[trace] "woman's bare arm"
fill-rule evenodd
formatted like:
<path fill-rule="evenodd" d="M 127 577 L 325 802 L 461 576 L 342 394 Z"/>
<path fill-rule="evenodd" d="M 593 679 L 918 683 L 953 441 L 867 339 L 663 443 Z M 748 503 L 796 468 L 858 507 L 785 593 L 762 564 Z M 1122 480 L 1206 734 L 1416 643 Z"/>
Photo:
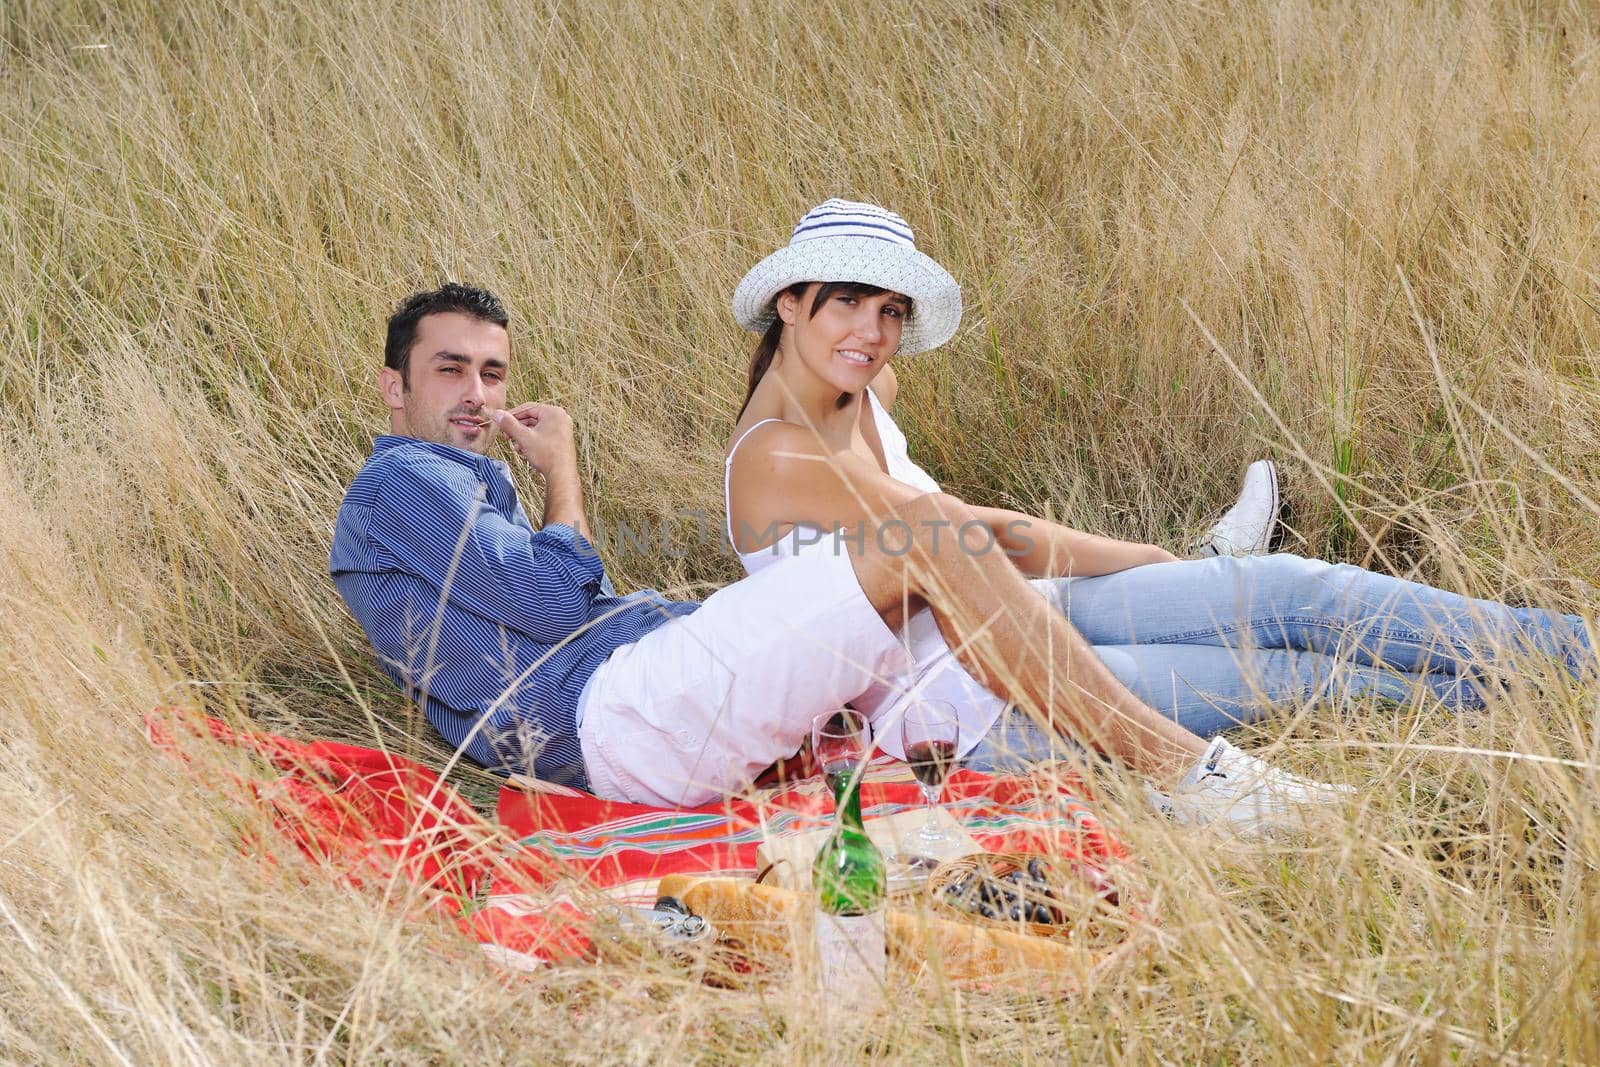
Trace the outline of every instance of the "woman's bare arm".
<path fill-rule="evenodd" d="M 973 509 L 989 527 L 998 546 L 1003 549 L 1022 572 L 1035 577 L 1096 576 L 1152 563 L 1175 561 L 1178 557 L 1155 545 L 1130 542 L 1078 530 L 1051 521 L 1012 510 L 979 507 Z M 980 534 L 975 531 L 970 535 L 968 548 L 979 544 Z"/>
<path fill-rule="evenodd" d="M 989 527 L 997 547 L 1005 551 L 1023 573 L 1033 577 L 1090 576 L 1110 573 L 1149 563 L 1174 561 L 1177 557 L 1157 546 L 1123 541 L 1080 531 L 1024 513 L 1004 509 L 973 507 Z M 884 411 L 890 410 L 899 390 L 893 366 L 885 366 L 873 383 L 872 389 Z M 982 547 L 986 537 L 978 531 L 970 531 L 966 539 L 968 550 Z"/>
<path fill-rule="evenodd" d="M 791 524 L 803 523 L 827 530 L 843 529 L 853 536 L 859 528 L 875 538 L 877 524 L 889 517 L 897 506 L 925 494 L 887 476 L 874 462 L 850 453 L 830 453 L 811 430 L 789 423 L 770 423 L 751 432 L 735 451 L 730 477 L 730 520 L 737 550 L 747 553 L 767 546 L 783 535 Z"/>
<path fill-rule="evenodd" d="M 754 430 L 735 453 L 731 477 L 731 522 L 739 552 L 752 552 L 770 545 L 797 523 L 876 538 L 879 525 L 901 505 L 923 493 L 891 478 L 868 459 L 848 453 L 829 453 L 809 429 L 786 423 L 772 423 Z M 1023 573 L 1042 577 L 1098 575 L 1177 558 L 1159 548 L 1090 534 L 1019 512 L 992 508 L 975 508 L 989 532 L 952 530 L 938 538 L 953 552 L 1004 550 Z"/>

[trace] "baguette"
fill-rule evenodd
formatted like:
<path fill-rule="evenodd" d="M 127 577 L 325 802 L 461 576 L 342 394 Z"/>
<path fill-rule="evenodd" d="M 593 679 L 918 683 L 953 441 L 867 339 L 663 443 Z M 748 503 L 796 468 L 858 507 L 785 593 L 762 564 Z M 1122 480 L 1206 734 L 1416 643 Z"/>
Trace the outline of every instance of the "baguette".
<path fill-rule="evenodd" d="M 676 897 L 693 914 L 703 917 L 725 937 L 753 950 L 765 952 L 788 952 L 792 931 L 803 916 L 808 901 L 799 893 L 738 878 L 718 878 L 676 874 L 662 878 L 658 895 Z"/>
<path fill-rule="evenodd" d="M 1072 947 L 1057 940 L 942 919 L 927 913 L 891 908 L 886 911 L 885 934 L 890 958 L 898 971 L 916 978 L 930 965 L 948 981 L 977 983 L 1034 992 L 1066 983 L 1083 959 Z M 677 897 L 691 913 L 705 917 L 722 935 L 756 952 L 787 952 L 797 926 L 805 920 L 811 904 L 808 895 L 743 879 L 671 875 L 661 881 L 659 894 Z"/>

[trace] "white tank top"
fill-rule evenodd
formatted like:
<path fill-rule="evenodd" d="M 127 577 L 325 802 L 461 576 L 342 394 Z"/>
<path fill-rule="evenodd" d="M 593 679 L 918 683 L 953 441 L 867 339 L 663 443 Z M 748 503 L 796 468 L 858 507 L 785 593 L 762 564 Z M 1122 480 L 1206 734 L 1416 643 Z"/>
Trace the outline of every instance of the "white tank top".
<path fill-rule="evenodd" d="M 878 680 L 850 703 L 869 717 L 878 747 L 893 757 L 904 759 L 899 722 L 905 708 L 921 694 L 950 701 L 956 708 L 960 719 L 958 756 L 966 756 L 992 728 L 1005 703 L 982 690 L 949 651 L 930 612 L 925 609 L 914 614 L 901 629 L 914 665 L 907 673 Z M 939 484 L 910 458 L 905 436 L 869 388 L 868 395 L 890 477 L 923 492 L 940 492 Z M 835 551 L 833 534 L 813 526 L 797 525 L 763 549 L 738 555 L 747 574 L 777 561 L 810 550 Z M 733 454 L 750 433 L 766 422 L 782 420 L 766 419 L 751 426 L 734 442 L 725 465 L 725 493 L 729 514 L 728 535 L 732 543 L 730 475 Z"/>
<path fill-rule="evenodd" d="M 737 449 L 752 432 L 764 424 L 783 420 L 771 418 L 761 420 L 747 428 L 734 442 L 725 460 L 725 482 L 726 533 L 748 575 L 766 566 L 817 546 L 825 546 L 832 552 L 833 533 L 813 525 L 797 523 L 767 546 L 748 553 L 738 551 L 731 512 L 731 464 Z M 890 477 L 921 492 L 940 492 L 939 484 L 909 457 L 907 438 L 869 387 L 866 391 Z"/>

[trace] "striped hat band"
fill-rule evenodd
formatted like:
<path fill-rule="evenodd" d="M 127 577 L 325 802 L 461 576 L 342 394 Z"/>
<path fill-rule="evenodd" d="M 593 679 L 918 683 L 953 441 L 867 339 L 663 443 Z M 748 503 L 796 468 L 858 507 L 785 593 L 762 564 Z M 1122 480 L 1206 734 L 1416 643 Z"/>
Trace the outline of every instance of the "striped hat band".
<path fill-rule="evenodd" d="M 833 198 L 808 212 L 795 227 L 791 237 L 791 244 L 816 238 L 854 236 L 882 240 L 906 247 L 915 248 L 913 231 L 900 215 L 872 205 L 858 204 Z"/>

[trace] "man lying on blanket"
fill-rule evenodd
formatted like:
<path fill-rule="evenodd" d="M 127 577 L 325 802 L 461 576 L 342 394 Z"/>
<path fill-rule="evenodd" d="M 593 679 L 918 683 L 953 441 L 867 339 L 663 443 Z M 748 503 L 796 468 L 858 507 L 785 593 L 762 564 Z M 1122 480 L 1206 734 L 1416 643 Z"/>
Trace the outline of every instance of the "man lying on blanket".
<path fill-rule="evenodd" d="M 1163 808 L 1183 822 L 1226 821 L 1248 831 L 1292 826 L 1317 789 L 1226 745 L 1224 754 L 1137 699 L 1096 657 L 1067 619 L 1036 593 L 1007 556 L 940 550 L 938 534 L 973 520 L 964 503 L 939 494 L 922 496 L 887 516 L 909 541 L 843 540 L 844 550 L 800 553 L 717 592 L 703 603 L 672 601 L 649 589 L 618 598 L 588 537 L 572 419 L 559 407 L 535 402 L 506 407 L 511 351 L 507 312 L 493 293 L 448 285 L 407 299 L 389 321 L 379 389 L 390 410 L 390 435 L 380 436 L 339 509 L 330 563 L 334 583 L 378 652 L 383 669 L 416 700 L 445 738 L 492 771 L 523 772 L 610 798 L 663 806 L 694 805 L 740 788 L 768 766 L 798 751 L 814 718 L 907 669 L 897 630 L 909 613 L 928 605 L 964 668 L 995 694 L 1049 722 L 1060 735 L 1090 744 L 1154 780 Z M 498 435 L 545 480 L 542 526 L 535 532 L 516 497 L 506 463 L 486 455 Z"/>

